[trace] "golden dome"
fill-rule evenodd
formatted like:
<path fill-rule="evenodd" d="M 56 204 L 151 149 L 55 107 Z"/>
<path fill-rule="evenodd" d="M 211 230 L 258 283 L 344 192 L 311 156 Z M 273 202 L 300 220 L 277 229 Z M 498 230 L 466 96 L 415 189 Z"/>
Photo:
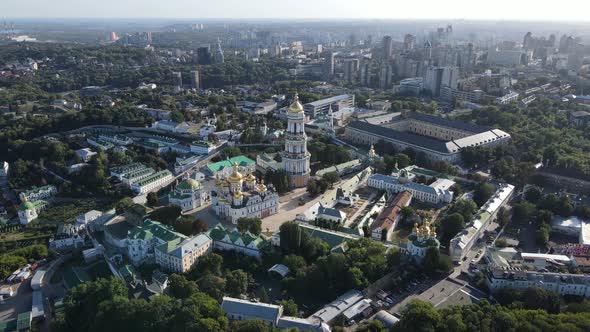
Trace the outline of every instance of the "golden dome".
<path fill-rule="evenodd" d="M 254 182 L 256 181 L 256 177 L 251 173 L 248 173 L 250 174 L 246 177 L 246 181 L 250 182 Z"/>
<path fill-rule="evenodd" d="M 238 192 L 235 192 L 233 196 L 234 196 L 234 198 L 238 199 L 242 197 L 243 195 L 241 191 L 236 191 Z"/>
<path fill-rule="evenodd" d="M 304 109 L 302 105 L 299 101 L 298 95 L 299 94 L 295 93 L 293 103 L 290 105 L 289 112 L 294 113 L 299 113 L 304 111 Z"/>
<path fill-rule="evenodd" d="M 234 183 L 239 182 L 243 180 L 243 176 L 238 170 L 238 166 L 236 162 L 234 162 L 233 165 L 233 171 L 229 178 L 229 181 Z"/>
<path fill-rule="evenodd" d="M 263 192 L 267 190 L 267 188 L 265 184 L 264 185 L 264 181 L 262 178 L 261 181 L 259 185 L 258 184 L 257 189 L 259 192 Z"/>

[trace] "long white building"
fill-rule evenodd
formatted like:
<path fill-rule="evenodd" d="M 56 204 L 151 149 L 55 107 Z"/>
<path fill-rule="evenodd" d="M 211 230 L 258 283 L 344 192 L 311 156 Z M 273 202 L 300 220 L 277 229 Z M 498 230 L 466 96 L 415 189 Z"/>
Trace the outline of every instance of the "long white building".
<path fill-rule="evenodd" d="M 514 186 L 509 184 L 504 184 L 499 186 L 493 196 L 481 207 L 476 216 L 465 229 L 456 235 L 450 242 L 449 249 L 451 259 L 455 262 L 461 262 L 464 256 L 468 253 L 475 242 L 482 236 L 483 232 L 495 218 L 498 210 L 508 202 L 512 196 L 514 190 Z"/>
<path fill-rule="evenodd" d="M 396 193 L 407 191 L 411 193 L 413 198 L 423 202 L 438 205 L 452 202 L 453 198 L 453 192 L 448 189 L 455 183 L 453 181 L 440 179 L 430 185 L 426 185 L 413 182 L 408 179 L 407 173 L 402 170 L 399 176 L 389 176 L 381 174 L 374 174 L 370 176 L 367 182 L 368 186 L 376 189 L 385 190 Z"/>

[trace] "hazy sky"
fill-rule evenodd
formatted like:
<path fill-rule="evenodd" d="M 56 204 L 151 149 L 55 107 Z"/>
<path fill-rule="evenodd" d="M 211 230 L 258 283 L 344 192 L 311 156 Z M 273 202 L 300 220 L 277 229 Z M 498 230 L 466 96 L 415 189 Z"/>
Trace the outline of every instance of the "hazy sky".
<path fill-rule="evenodd" d="M 128 18 L 143 17 L 166 18 L 380 18 L 403 19 L 420 18 L 516 20 L 537 20 L 590 21 L 590 0 L 561 0 L 557 1 L 541 0 L 322 0 L 0 0 L 0 18 L 21 17 L 79 17 Z"/>

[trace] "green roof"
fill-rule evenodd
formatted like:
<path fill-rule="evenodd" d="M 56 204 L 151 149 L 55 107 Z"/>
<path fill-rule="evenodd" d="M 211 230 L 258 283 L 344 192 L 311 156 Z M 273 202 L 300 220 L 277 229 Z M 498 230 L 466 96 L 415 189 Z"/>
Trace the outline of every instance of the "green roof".
<path fill-rule="evenodd" d="M 131 265 L 126 264 L 118 270 L 118 271 L 125 280 L 128 281 L 134 280 L 136 275 L 135 271 Z"/>
<path fill-rule="evenodd" d="M 177 247 L 184 239 L 182 238 L 176 238 L 174 239 L 166 242 L 162 244 L 157 246 L 155 249 L 166 254 L 169 253 Z"/>
<path fill-rule="evenodd" d="M 237 156 L 232 158 L 207 165 L 207 167 L 211 172 L 215 173 L 224 169 L 225 168 L 230 168 L 232 167 L 234 162 L 238 164 L 238 166 L 244 167 L 246 166 L 250 166 L 255 164 L 255 161 L 245 156 L 241 155 L 242 156 Z"/>
<path fill-rule="evenodd" d="M 16 329 L 20 331 L 21 330 L 31 329 L 31 312 L 29 311 L 18 314 L 16 324 Z"/>
<path fill-rule="evenodd" d="M 172 176 L 172 174 L 168 169 L 161 171 L 150 175 L 134 183 L 136 185 L 141 187 L 146 185 L 157 180 L 166 176 Z"/>
<path fill-rule="evenodd" d="M 180 238 L 185 239 L 185 236 L 181 234 L 174 231 L 170 226 L 164 225 L 159 222 L 150 220 L 146 220 L 143 225 L 137 226 L 129 230 L 128 237 L 135 239 L 141 239 L 147 241 L 155 237 L 164 241 L 171 241 Z"/>

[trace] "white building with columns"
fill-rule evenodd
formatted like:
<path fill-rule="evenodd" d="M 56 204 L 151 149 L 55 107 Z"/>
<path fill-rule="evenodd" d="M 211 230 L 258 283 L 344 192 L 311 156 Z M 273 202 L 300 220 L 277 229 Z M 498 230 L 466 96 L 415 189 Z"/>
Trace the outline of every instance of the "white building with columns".
<path fill-rule="evenodd" d="M 283 162 L 284 168 L 288 176 L 290 187 L 295 188 L 306 187 L 310 177 L 310 155 L 307 149 L 307 136 L 304 129 L 305 116 L 304 109 L 299 101 L 297 93 L 295 95 L 294 100 L 289 109 L 287 114 L 288 122 L 288 127 L 285 136 L 285 150 L 283 154 Z"/>

